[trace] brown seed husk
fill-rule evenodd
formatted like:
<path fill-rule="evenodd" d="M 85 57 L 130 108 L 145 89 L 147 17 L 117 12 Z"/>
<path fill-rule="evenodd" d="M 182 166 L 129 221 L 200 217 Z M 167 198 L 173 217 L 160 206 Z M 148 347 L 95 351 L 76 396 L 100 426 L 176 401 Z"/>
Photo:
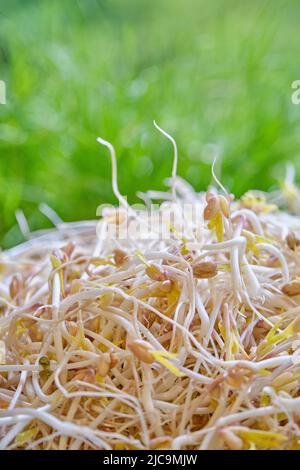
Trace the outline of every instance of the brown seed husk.
<path fill-rule="evenodd" d="M 151 353 L 151 352 L 155 350 L 153 348 L 150 344 L 145 341 L 141 340 L 136 340 L 131 343 L 127 344 L 129 348 L 136 357 L 143 362 L 150 364 L 154 362 L 154 358 Z"/>
<path fill-rule="evenodd" d="M 281 289 L 283 293 L 290 297 L 299 295 L 300 293 L 300 281 L 294 280 L 283 285 Z"/>
<path fill-rule="evenodd" d="M 194 276 L 197 278 L 202 279 L 211 278 L 217 275 L 217 267 L 216 263 L 210 262 L 201 262 L 194 264 L 192 267 Z"/>

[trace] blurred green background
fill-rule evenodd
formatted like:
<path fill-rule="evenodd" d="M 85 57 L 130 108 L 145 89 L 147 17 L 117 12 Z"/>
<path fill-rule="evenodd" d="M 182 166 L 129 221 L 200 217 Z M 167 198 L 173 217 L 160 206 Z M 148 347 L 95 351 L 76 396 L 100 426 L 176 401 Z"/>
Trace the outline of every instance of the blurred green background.
<path fill-rule="evenodd" d="M 213 143 L 218 145 L 222 154 L 221 175 L 223 183 L 238 195 L 249 188 L 268 189 L 283 175 L 286 160 L 294 161 L 299 176 L 300 128 L 300 107 L 291 103 L 291 82 L 300 78 L 299 63 L 299 22 L 300 4 L 298 0 L 247 1 L 217 0 L 63 0 L 31 1 L 0 1 L 0 79 L 5 80 L 7 88 L 7 105 L 0 105 L 0 245 L 5 248 L 21 241 L 22 237 L 15 220 L 15 209 L 22 208 L 32 229 L 50 226 L 38 209 L 39 202 L 47 202 L 65 221 L 95 218 L 96 208 L 101 202 L 115 202 L 111 189 L 110 173 L 111 168 L 107 150 L 96 143 L 97 134 L 112 141 L 117 149 L 120 189 L 133 202 L 138 201 L 135 195 L 138 190 L 163 189 L 164 178 L 170 175 L 172 158 L 171 146 L 153 127 L 153 118 L 176 137 L 180 154 L 179 173 L 199 189 L 205 188 L 211 181 L 210 163 Z"/>

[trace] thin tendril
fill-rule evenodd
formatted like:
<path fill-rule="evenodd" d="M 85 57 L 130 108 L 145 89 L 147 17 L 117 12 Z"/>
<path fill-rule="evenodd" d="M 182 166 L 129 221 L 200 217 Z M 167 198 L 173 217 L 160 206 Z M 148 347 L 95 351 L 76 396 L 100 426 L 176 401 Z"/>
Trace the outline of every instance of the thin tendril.
<path fill-rule="evenodd" d="M 174 186 L 177 175 L 178 155 L 178 150 L 177 145 L 175 139 L 158 125 L 154 119 L 153 123 L 156 128 L 157 129 L 168 139 L 170 140 L 173 146 L 174 152 L 173 157 L 172 178 L 172 190 L 173 200 L 175 200 L 176 196 L 175 186 Z"/>
<path fill-rule="evenodd" d="M 105 140 L 100 137 L 97 137 L 97 142 L 102 145 L 107 147 L 109 150 L 111 159 L 112 169 L 112 187 L 115 195 L 118 200 L 125 208 L 129 208 L 129 206 L 127 200 L 121 194 L 118 187 L 117 174 L 117 162 L 116 157 L 115 150 L 112 144 L 109 142 Z"/>
<path fill-rule="evenodd" d="M 216 183 L 222 190 L 225 194 L 227 196 L 229 196 L 229 194 L 225 187 L 222 184 L 217 177 L 215 173 L 215 166 L 217 161 L 217 157 L 214 157 L 214 159 L 212 165 L 212 170 L 211 168 L 213 178 Z"/>

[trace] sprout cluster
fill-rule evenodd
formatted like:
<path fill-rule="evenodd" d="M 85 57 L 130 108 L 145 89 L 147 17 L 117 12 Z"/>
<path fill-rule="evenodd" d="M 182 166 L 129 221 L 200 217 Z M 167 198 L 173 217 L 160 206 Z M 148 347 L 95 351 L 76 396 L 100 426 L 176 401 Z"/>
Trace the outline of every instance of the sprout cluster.
<path fill-rule="evenodd" d="M 201 207 L 196 219 L 183 221 L 187 234 L 174 231 L 168 240 L 96 239 L 96 222 L 63 224 L 11 250 L 1 253 L 0 296 L 0 449 L 121 449 L 300 449 L 300 444 L 300 227 L 297 216 L 279 210 L 276 204 L 283 202 L 292 208 L 299 207 L 299 193 L 290 181 L 285 181 L 280 191 L 269 195 L 255 191 L 246 193 L 238 202 L 215 180 L 220 192 L 215 187 L 205 193 L 197 193 L 176 175 L 177 145 L 172 141 L 175 151 L 172 180 L 159 211 L 173 212 L 175 220 L 186 216 L 181 209 L 186 201 Z M 113 187 L 122 207 L 102 218 L 101 225 L 122 224 L 122 211 L 129 207 L 117 187 L 116 159 L 111 145 L 99 138 L 111 151 L 113 166 Z M 151 191 L 144 195 L 145 199 L 161 198 L 162 194 Z M 130 216 L 142 220 L 145 215 L 132 210 Z"/>

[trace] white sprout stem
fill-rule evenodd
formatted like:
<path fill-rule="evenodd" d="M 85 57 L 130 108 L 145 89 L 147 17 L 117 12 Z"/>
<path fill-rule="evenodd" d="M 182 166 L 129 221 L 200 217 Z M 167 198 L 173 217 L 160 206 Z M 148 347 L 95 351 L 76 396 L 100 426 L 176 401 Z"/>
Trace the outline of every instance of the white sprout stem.
<path fill-rule="evenodd" d="M 118 200 L 125 208 L 130 210 L 131 212 L 131 209 L 126 199 L 121 194 L 118 187 L 117 170 L 117 162 L 115 150 L 112 144 L 109 142 L 100 137 L 97 137 L 97 142 L 107 147 L 109 150 L 111 158 L 112 170 L 112 183 L 113 191 L 115 195 Z"/>
<path fill-rule="evenodd" d="M 289 278 L 289 271 L 287 263 L 285 258 L 282 254 L 279 249 L 272 245 L 265 243 L 259 243 L 258 242 L 257 247 L 265 250 L 277 257 L 281 264 L 282 268 L 282 273 L 284 282 L 288 282 Z"/>
<path fill-rule="evenodd" d="M 201 321 L 201 333 L 203 337 L 207 334 L 209 327 L 210 322 L 208 314 L 206 310 L 202 301 L 200 293 L 197 290 L 195 296 L 196 308 Z"/>
<path fill-rule="evenodd" d="M 231 249 L 231 268 L 233 284 L 237 291 L 241 291 L 242 290 L 240 269 L 239 264 L 239 260 L 240 256 L 242 257 L 246 247 L 246 241 L 245 237 L 239 236 L 227 241 L 211 244 L 207 244 L 202 247 L 203 250 L 213 251 L 226 250 Z"/>
<path fill-rule="evenodd" d="M 31 416 L 30 418 L 26 418 L 22 419 L 15 424 L 6 434 L 1 440 L 0 443 L 0 450 L 5 450 L 14 439 L 17 435 L 19 433 L 32 421 L 32 420 Z"/>
<path fill-rule="evenodd" d="M 38 371 L 40 370 L 40 366 L 39 365 L 23 364 L 12 364 L 4 365 L 0 364 L 0 372 L 11 372 L 15 371 L 19 372 L 24 371 Z"/>
<path fill-rule="evenodd" d="M 22 408 L 17 408 L 9 412 L 5 411 L 0 413 L 0 416 L 13 418 L 17 422 L 24 417 L 29 417 L 32 419 L 38 419 L 42 421 L 53 428 L 59 431 L 60 433 L 70 437 L 81 436 L 90 441 L 96 444 L 99 448 L 103 448 L 110 451 L 110 446 L 104 441 L 98 437 L 96 437 L 95 432 L 86 426 L 77 425 L 72 423 L 63 421 L 48 413 L 41 408 L 40 409 Z M 1 417 L 0 419 L 0 425 L 1 423 Z"/>
<path fill-rule="evenodd" d="M 203 342 L 204 346 L 207 346 L 211 338 L 212 333 L 214 328 L 217 317 L 220 311 L 220 308 L 222 304 L 223 300 L 223 295 L 220 295 L 215 301 L 214 307 L 212 312 L 210 316 L 209 328 Z"/>
<path fill-rule="evenodd" d="M 157 129 L 172 142 L 174 150 L 172 177 L 167 179 L 168 191 L 151 191 L 144 194 L 147 204 L 156 199 L 163 199 L 147 239 L 138 238 L 137 221 L 148 227 L 149 221 L 144 212 L 130 206 L 118 188 L 116 155 L 113 146 L 99 137 L 98 142 L 109 149 L 112 162 L 113 191 L 123 212 L 125 208 L 134 224 L 127 239 L 109 237 L 107 228 L 113 222 L 105 213 L 99 227 L 96 221 L 67 224 L 52 220 L 58 228 L 34 234 L 39 237 L 1 255 L 0 303 L 1 307 L 0 330 L 0 448 L 50 450 L 157 448 L 227 449 L 235 446 L 247 448 L 250 442 L 246 434 L 260 430 L 278 441 L 278 449 L 293 448 L 294 437 L 300 435 L 297 414 L 299 410 L 300 347 L 298 313 L 299 282 L 300 223 L 296 217 L 280 211 L 263 212 L 270 197 L 253 194 L 253 210 L 243 208 L 243 201 L 234 201 L 216 177 L 214 160 L 212 174 L 216 187 L 206 193 L 197 193 L 177 175 L 178 152 L 175 140 L 155 123 Z M 207 222 L 222 213 L 224 241 L 218 242 L 216 232 Z M 171 217 L 175 221 L 172 236 L 166 239 L 163 231 Z M 293 192 L 289 205 L 297 205 L 300 192 L 294 187 L 285 189 Z M 49 263 L 50 252 L 62 262 L 56 269 Z M 183 209 L 187 203 L 193 207 L 188 213 Z M 253 445 L 258 445 L 258 438 L 253 434 Z M 265 445 L 262 434 L 260 444 Z"/>
<path fill-rule="evenodd" d="M 39 210 L 52 222 L 55 227 L 59 227 L 60 224 L 63 224 L 63 221 L 54 210 L 45 203 L 41 203 L 39 206 Z"/>
<path fill-rule="evenodd" d="M 104 239 L 104 235 L 106 232 L 107 228 L 107 224 L 105 220 L 102 220 L 100 229 L 100 233 L 99 233 L 97 242 L 95 248 L 94 247 L 93 257 L 97 257 L 100 255 L 103 248 L 105 237 Z M 86 272 L 86 277 L 88 277 L 87 273 Z"/>
<path fill-rule="evenodd" d="M 156 128 L 172 143 L 174 151 L 173 159 L 172 176 L 172 193 L 173 201 L 177 200 L 176 199 L 176 195 L 175 180 L 177 175 L 178 155 L 178 150 L 177 145 L 175 139 L 158 125 L 154 119 L 153 123 Z"/>
<path fill-rule="evenodd" d="M 255 270 L 253 266 L 249 265 L 249 264 L 245 255 L 244 255 L 242 260 L 243 266 L 242 270 L 244 273 L 246 277 L 248 282 L 246 283 L 247 289 L 250 295 L 254 297 L 256 297 L 259 292 L 261 288 L 260 284 L 259 284 L 258 280 L 253 271 Z"/>
<path fill-rule="evenodd" d="M 261 224 L 256 214 L 248 209 L 240 209 L 235 211 L 231 214 L 231 218 L 232 220 L 237 217 L 241 216 L 245 216 L 250 222 L 253 227 L 253 228 L 258 235 L 263 236 L 264 232 Z"/>
<path fill-rule="evenodd" d="M 21 373 L 20 380 L 15 393 L 8 407 L 8 411 L 9 410 L 13 409 L 16 405 L 19 399 L 27 379 L 28 372 L 27 370 L 23 370 Z"/>
<path fill-rule="evenodd" d="M 217 177 L 215 173 L 215 167 L 217 160 L 217 156 L 216 156 L 213 161 L 212 166 L 212 170 L 211 168 L 213 178 L 217 184 L 219 186 L 226 196 L 228 196 L 228 192 L 224 186 L 222 184 Z"/>
<path fill-rule="evenodd" d="M 19 226 L 21 232 L 25 239 L 30 237 L 30 229 L 26 218 L 23 211 L 21 209 L 17 209 L 15 213 L 16 219 Z"/>
<path fill-rule="evenodd" d="M 52 305 L 53 306 L 52 311 L 53 319 L 56 320 L 58 319 L 58 315 L 60 304 L 60 295 L 61 291 L 60 284 L 60 279 L 59 274 L 58 272 L 54 274 L 53 279 Z M 61 333 L 59 328 L 56 328 L 54 332 L 54 339 L 55 347 L 57 351 L 58 358 L 59 360 L 64 356 L 63 347 Z"/>

